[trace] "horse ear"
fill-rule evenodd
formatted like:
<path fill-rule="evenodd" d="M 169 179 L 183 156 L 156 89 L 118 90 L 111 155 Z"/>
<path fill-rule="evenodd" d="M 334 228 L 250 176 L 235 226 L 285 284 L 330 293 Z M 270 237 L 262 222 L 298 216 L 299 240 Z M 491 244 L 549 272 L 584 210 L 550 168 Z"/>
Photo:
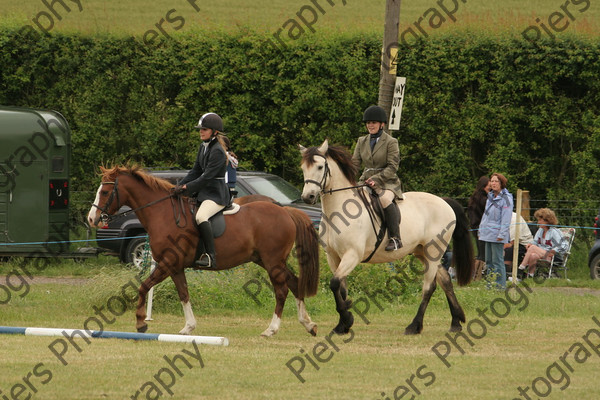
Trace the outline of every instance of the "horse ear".
<path fill-rule="evenodd" d="M 301 153 L 304 154 L 302 153 L 306 152 L 307 149 L 305 147 L 300 144 L 298 144 L 298 147 Z"/>
<path fill-rule="evenodd" d="M 328 149 L 328 139 L 326 139 L 323 143 L 318 149 L 319 153 L 325 155 Z"/>

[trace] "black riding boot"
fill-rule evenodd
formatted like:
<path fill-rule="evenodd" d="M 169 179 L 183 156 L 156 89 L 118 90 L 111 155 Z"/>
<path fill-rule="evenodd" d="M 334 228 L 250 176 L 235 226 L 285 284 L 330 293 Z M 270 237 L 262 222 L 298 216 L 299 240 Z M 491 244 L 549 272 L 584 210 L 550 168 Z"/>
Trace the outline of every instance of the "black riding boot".
<path fill-rule="evenodd" d="M 389 241 L 385 249 L 387 251 L 392 251 L 400 249 L 403 246 L 400 238 L 399 227 L 401 218 L 399 210 L 396 204 L 392 203 L 387 207 L 384 210 L 388 231 Z"/>
<path fill-rule="evenodd" d="M 200 238 L 203 242 L 205 247 L 205 253 L 201 255 L 199 259 L 195 263 L 197 266 L 211 268 L 216 268 L 216 257 L 215 252 L 214 239 L 212 229 L 210 222 L 206 221 L 199 225 Z"/>

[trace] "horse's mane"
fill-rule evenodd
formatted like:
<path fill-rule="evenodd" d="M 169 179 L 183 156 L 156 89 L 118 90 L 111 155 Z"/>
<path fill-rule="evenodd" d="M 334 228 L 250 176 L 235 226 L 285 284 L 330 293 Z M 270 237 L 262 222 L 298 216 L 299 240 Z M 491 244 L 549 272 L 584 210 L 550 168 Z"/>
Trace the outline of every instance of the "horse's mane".
<path fill-rule="evenodd" d="M 352 161 L 352 157 L 348 151 L 342 146 L 328 146 L 328 149 L 325 155 L 335 161 L 346 178 L 352 185 L 356 185 L 356 177 L 358 170 Z M 318 147 L 313 147 L 307 148 L 303 155 L 302 162 L 309 166 L 314 165 L 314 155 L 321 155 L 318 150 Z"/>
<path fill-rule="evenodd" d="M 110 168 L 101 168 L 103 181 L 114 181 L 119 174 L 129 174 L 145 184 L 152 189 L 157 190 L 170 190 L 174 185 L 167 181 L 167 180 L 150 175 L 143 170 L 141 166 L 137 165 L 133 165 L 129 166 L 114 166 Z"/>

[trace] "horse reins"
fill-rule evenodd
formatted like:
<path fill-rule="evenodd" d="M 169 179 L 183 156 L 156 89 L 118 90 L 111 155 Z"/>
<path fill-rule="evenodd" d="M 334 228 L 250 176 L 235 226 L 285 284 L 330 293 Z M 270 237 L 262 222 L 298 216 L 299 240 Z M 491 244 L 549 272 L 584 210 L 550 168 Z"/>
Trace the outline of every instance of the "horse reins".
<path fill-rule="evenodd" d="M 382 223 L 378 234 L 375 224 L 375 216 L 374 218 L 375 211 L 370 204 L 361 190 L 357 190 L 358 195 L 367 210 L 372 226 L 374 233 L 376 236 L 376 242 L 374 250 L 371 253 L 363 262 L 368 262 L 372 257 L 383 240 L 386 228 L 384 224 Z M 315 184 L 319 187 L 322 194 L 332 194 L 339 191 L 354 189 L 358 189 L 364 187 L 369 187 L 365 184 L 351 186 L 340 188 L 325 190 L 325 186 L 327 182 L 327 177 L 332 175 L 331 174 L 326 156 L 320 154 L 316 154 L 313 156 L 319 156 L 323 158 L 325 162 L 323 177 L 322 177 L 320 182 L 310 179 L 304 180 L 304 183 L 311 183 Z"/>
<path fill-rule="evenodd" d="M 325 188 L 327 181 L 327 177 L 332 175 L 329 168 L 327 160 L 325 156 L 320 154 L 316 154 L 313 156 L 319 156 L 325 159 L 325 164 L 324 168 L 325 168 L 321 182 L 309 179 L 305 180 L 304 179 L 304 183 L 312 183 L 317 185 L 320 189 L 322 194 L 331 194 L 335 192 L 340 191 L 358 188 L 365 187 L 369 185 L 364 184 L 345 187 L 341 188 L 325 190 Z"/>
<path fill-rule="evenodd" d="M 114 182 L 102 182 L 101 185 L 113 184 L 113 189 L 108 200 L 104 207 L 100 207 L 100 206 L 92 203 L 92 206 L 97 208 L 101 211 L 100 220 L 106 224 L 114 220 L 128 215 L 144 208 L 148 207 L 175 196 L 175 194 L 171 193 L 167 196 L 158 199 L 139 207 L 122 212 L 117 214 L 109 215 L 108 211 L 114 199 L 117 198 L 117 210 L 121 208 L 118 189 L 118 176 Z M 174 213 L 176 215 L 175 210 L 176 204 L 172 201 L 171 201 Z M 179 227 L 179 216 L 176 216 L 176 223 Z M 183 200 L 180 196 L 181 203 L 181 207 L 183 210 Z"/>

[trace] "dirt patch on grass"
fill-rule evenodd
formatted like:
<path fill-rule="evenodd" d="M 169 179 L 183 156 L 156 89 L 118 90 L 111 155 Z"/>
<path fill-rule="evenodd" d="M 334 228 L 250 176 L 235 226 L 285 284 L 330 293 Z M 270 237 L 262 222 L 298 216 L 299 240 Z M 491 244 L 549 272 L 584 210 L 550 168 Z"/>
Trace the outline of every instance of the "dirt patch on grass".
<path fill-rule="evenodd" d="M 34 278 L 23 277 L 27 280 L 28 284 L 55 284 L 78 285 L 82 285 L 88 283 L 90 280 L 90 278 L 66 277 L 54 277 L 36 276 L 32 277 Z M 6 282 L 6 276 L 0 276 L 0 282 Z M 16 277 L 11 278 L 11 284 L 13 281 L 17 283 Z"/>
<path fill-rule="evenodd" d="M 533 289 L 535 291 L 560 293 L 574 295 L 591 295 L 595 296 L 600 297 L 600 289 L 583 288 L 569 287 L 537 287 Z"/>

